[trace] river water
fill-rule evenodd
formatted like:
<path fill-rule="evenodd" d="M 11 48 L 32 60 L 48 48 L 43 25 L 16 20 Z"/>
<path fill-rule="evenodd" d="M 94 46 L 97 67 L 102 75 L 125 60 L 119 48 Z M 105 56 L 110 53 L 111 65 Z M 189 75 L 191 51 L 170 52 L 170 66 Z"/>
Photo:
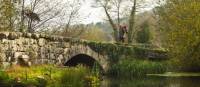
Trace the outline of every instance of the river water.
<path fill-rule="evenodd" d="M 118 79 L 120 78 L 114 79 L 110 79 L 108 78 L 102 81 L 101 86 L 102 87 L 200 87 L 200 77 L 148 77 L 144 78 L 137 78 L 129 80 L 125 79 Z"/>

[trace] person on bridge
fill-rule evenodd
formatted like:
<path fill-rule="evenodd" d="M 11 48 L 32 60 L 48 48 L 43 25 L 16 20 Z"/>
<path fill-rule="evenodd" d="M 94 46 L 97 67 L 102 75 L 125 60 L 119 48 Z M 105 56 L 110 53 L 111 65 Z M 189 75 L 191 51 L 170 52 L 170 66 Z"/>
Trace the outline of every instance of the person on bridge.
<path fill-rule="evenodd" d="M 126 38 L 126 34 L 128 33 L 127 26 L 125 25 L 120 25 L 119 28 L 119 41 L 124 43 Z"/>

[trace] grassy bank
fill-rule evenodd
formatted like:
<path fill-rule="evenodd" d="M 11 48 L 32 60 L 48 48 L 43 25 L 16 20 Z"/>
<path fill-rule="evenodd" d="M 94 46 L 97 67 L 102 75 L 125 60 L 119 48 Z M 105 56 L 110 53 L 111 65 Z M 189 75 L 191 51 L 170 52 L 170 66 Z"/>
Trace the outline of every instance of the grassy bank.
<path fill-rule="evenodd" d="M 20 85 L 20 87 L 34 86 L 39 87 L 83 87 L 85 86 L 90 87 L 94 87 L 99 86 L 99 82 L 100 82 L 97 74 L 93 74 L 90 70 L 84 67 L 80 66 L 73 68 L 66 67 L 68 68 L 62 68 L 48 65 L 45 65 L 41 66 L 35 66 L 28 68 L 17 66 L 15 66 L 13 67 L 0 72 L 0 79 L 1 85 L 5 85 L 5 87 L 10 87 L 14 85 Z"/>
<path fill-rule="evenodd" d="M 131 59 L 126 59 L 124 60 L 123 60 L 119 62 L 116 64 L 112 65 L 111 69 L 109 71 L 109 75 L 112 77 L 128 78 L 143 77 L 147 75 L 145 74 L 151 74 L 164 73 L 166 70 L 166 64 L 163 62 L 155 62 L 147 60 Z"/>

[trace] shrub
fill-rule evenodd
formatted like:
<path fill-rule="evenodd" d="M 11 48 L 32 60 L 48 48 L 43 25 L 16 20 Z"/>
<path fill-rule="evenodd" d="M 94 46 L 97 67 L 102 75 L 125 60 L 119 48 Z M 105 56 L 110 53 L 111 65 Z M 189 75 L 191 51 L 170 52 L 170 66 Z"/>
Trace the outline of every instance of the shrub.
<path fill-rule="evenodd" d="M 145 21 L 142 25 L 141 28 L 141 30 L 137 32 L 136 42 L 137 41 L 139 43 L 149 43 L 152 37 L 151 32 L 149 28 L 150 28 L 148 22 Z"/>

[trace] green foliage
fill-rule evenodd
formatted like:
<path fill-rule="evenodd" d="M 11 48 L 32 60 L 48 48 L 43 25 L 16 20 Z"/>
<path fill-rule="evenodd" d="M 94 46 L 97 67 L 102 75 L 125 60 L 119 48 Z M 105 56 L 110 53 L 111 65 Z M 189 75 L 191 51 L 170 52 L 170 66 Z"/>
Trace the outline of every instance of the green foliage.
<path fill-rule="evenodd" d="M 4 71 L 0 70 L 0 82 L 1 86 L 9 86 L 9 83 L 11 80 L 9 77 Z"/>
<path fill-rule="evenodd" d="M 98 74 L 92 74 L 88 68 L 82 66 L 78 66 L 73 68 L 65 67 L 66 68 L 61 68 L 50 65 L 42 65 L 40 66 L 33 66 L 29 68 L 22 67 L 18 66 L 13 66 L 15 67 L 6 70 L 5 72 L 3 71 L 0 72 L 0 85 L 5 84 L 5 83 L 2 82 L 6 82 L 6 84 L 15 85 L 17 83 L 14 83 L 16 78 L 20 78 L 23 86 L 29 86 L 33 85 L 39 87 L 83 87 L 87 85 L 90 87 L 98 87 L 100 81 L 97 75 Z M 88 78 L 88 77 L 90 77 L 89 81 Z"/>
<path fill-rule="evenodd" d="M 17 17 L 16 16 L 17 11 L 16 10 L 14 3 L 13 4 L 12 0 L 1 0 L 0 3 L 1 3 L 0 6 L 0 20 L 1 18 L 0 23 L 0 31 L 14 31 L 14 29 Z"/>
<path fill-rule="evenodd" d="M 46 33 L 49 34 L 60 35 L 66 37 L 78 38 L 86 40 L 95 41 L 103 42 L 110 41 L 110 36 L 109 38 L 108 33 L 104 32 L 101 28 L 99 28 L 96 26 L 92 24 L 84 25 L 80 25 L 82 24 L 78 25 L 78 24 L 73 26 L 72 27 L 71 25 L 69 29 L 64 29 L 60 31 L 56 31 L 56 33 L 52 33 L 52 31 L 48 31 L 47 29 Z"/>
<path fill-rule="evenodd" d="M 166 4 L 158 8 L 157 13 L 159 14 L 161 27 L 164 30 L 165 40 L 167 44 L 166 45 L 168 48 L 172 58 L 173 58 L 174 66 L 181 66 L 176 68 L 178 68 L 185 71 L 199 71 L 200 67 L 200 42 L 200 15 L 197 14 L 200 14 L 199 8 L 200 10 L 200 5 L 199 0 L 167 0 Z"/>
<path fill-rule="evenodd" d="M 57 86 L 60 87 L 66 86 L 69 87 L 83 87 L 85 85 L 84 80 L 85 76 L 87 76 L 89 72 L 88 71 L 86 68 L 82 67 L 78 67 L 74 69 L 69 69 L 71 68 L 67 69 L 64 69 L 62 73 L 61 71 L 61 80 L 60 78 L 62 86 Z"/>
<path fill-rule="evenodd" d="M 148 56 L 147 53 L 156 53 L 161 55 L 165 55 L 167 54 L 167 51 L 165 49 L 161 48 L 159 48 L 155 46 L 148 44 L 139 44 L 131 45 L 115 43 L 106 43 L 96 42 L 82 41 L 84 42 L 80 42 L 78 43 L 82 43 L 89 46 L 90 48 L 100 54 L 108 55 L 109 59 L 109 60 L 111 63 L 115 63 L 119 61 L 120 57 L 127 56 L 129 56 L 133 58 L 137 58 L 146 57 Z M 168 56 L 164 56 L 166 57 Z"/>
<path fill-rule="evenodd" d="M 151 39 L 152 36 L 151 35 L 150 28 L 148 22 L 144 22 L 141 26 L 141 30 L 137 32 L 136 42 L 137 41 L 139 43 L 149 43 Z"/>
<path fill-rule="evenodd" d="M 164 73 L 166 71 L 166 67 L 165 63 L 161 62 L 155 62 L 144 60 L 140 60 L 134 59 L 136 60 L 130 59 L 125 59 L 127 60 L 123 60 L 116 64 L 112 66 L 109 72 L 109 74 L 113 77 L 118 76 L 116 77 L 130 78 L 139 77 L 143 77 L 147 75 L 145 74 L 160 73 Z"/>
<path fill-rule="evenodd" d="M 102 42 L 105 41 L 109 41 L 109 37 L 108 37 L 107 33 L 105 33 L 102 29 L 92 26 L 90 27 L 92 28 L 86 29 L 85 30 L 79 37 L 82 39 L 84 39 L 92 41 L 98 41 Z"/>

